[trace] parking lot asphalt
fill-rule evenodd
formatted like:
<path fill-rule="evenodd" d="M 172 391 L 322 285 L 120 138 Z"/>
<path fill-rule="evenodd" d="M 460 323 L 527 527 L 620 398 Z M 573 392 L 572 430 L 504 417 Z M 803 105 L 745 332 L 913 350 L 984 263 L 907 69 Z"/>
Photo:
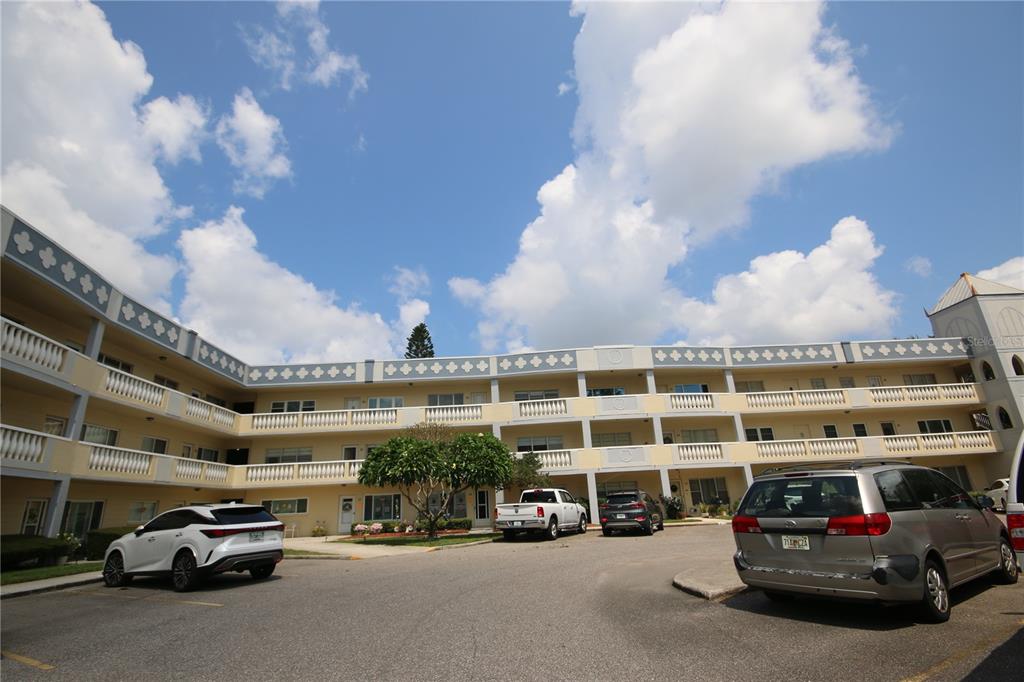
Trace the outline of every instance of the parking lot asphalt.
<path fill-rule="evenodd" d="M 674 589 L 672 579 L 693 556 L 733 550 L 728 527 L 673 528 L 652 536 L 603 536 L 595 532 L 548 542 L 529 540 L 362 561 L 284 560 L 271 580 L 256 583 L 244 575 L 219 576 L 198 591 L 179 595 L 160 579 L 137 580 L 124 590 L 90 586 L 3 601 L 1 674 L 5 680 L 38 679 L 284 679 L 568 679 L 577 680 L 664 679 L 739 680 L 900 680 L 1019 679 L 1024 649 L 1024 584 L 1002 587 L 985 580 L 954 591 L 952 621 L 941 625 L 920 624 L 914 609 L 803 600 L 778 606 L 757 592 L 746 592 L 716 604 Z"/>

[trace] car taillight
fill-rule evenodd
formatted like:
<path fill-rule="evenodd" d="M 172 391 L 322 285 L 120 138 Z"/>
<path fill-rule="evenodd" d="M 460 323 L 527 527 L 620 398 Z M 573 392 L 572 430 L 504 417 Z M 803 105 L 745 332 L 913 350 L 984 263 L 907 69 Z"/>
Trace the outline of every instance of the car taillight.
<path fill-rule="evenodd" d="M 627 508 L 634 509 L 641 509 L 639 510 L 645 509 L 645 505 L 643 503 L 637 502 L 632 504 Z"/>
<path fill-rule="evenodd" d="M 646 516 L 640 515 L 638 516 L 636 516 L 634 520 L 644 522 L 642 521 L 646 521 Z"/>
<path fill-rule="evenodd" d="M 1018 513 L 1006 514 L 1006 524 L 1009 530 L 1012 547 L 1017 551 L 1024 551 L 1024 514 Z"/>
<path fill-rule="evenodd" d="M 873 513 L 875 514 L 857 515 L 830 518 L 826 530 L 826 535 L 861 536 L 880 536 L 886 534 L 892 526 L 891 518 L 885 513 Z"/>
<path fill-rule="evenodd" d="M 601 517 L 600 520 L 601 523 L 607 523 L 608 519 L 607 517 Z"/>
<path fill-rule="evenodd" d="M 537 514 L 536 514 L 538 518 L 543 518 L 544 516 L 544 510 L 543 506 L 538 506 L 537 509 Z"/>
<path fill-rule="evenodd" d="M 282 532 L 284 529 L 284 524 L 276 524 L 272 526 L 246 527 L 234 528 L 215 528 L 201 529 L 202 534 L 210 538 L 220 538 L 245 533 L 263 531 L 275 531 Z"/>
<path fill-rule="evenodd" d="M 734 533 L 762 533 L 762 530 L 756 517 L 748 516 L 734 516 L 732 520 L 732 529 Z"/>
<path fill-rule="evenodd" d="M 603 510 L 607 510 L 609 507 L 610 506 L 606 503 L 603 503 L 599 505 L 599 509 Z"/>

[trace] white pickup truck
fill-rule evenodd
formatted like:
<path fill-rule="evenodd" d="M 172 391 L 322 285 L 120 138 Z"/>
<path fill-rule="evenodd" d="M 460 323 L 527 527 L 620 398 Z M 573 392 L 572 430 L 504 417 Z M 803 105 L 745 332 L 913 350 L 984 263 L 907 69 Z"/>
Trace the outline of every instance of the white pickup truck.
<path fill-rule="evenodd" d="M 550 488 L 523 490 L 519 503 L 497 504 L 495 527 L 502 532 L 506 540 L 512 540 L 520 532 L 543 531 L 546 539 L 552 540 L 557 539 L 561 531 L 569 530 L 584 533 L 587 528 L 587 508 L 578 503 L 566 490 Z"/>

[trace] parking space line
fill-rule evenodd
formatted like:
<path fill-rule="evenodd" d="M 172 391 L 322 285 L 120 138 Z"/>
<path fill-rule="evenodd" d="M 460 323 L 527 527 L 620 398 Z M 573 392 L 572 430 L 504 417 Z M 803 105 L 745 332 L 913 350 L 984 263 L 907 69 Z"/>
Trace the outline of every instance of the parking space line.
<path fill-rule="evenodd" d="M 982 653 L 1003 642 L 1007 637 L 1012 635 L 1020 626 L 1024 625 L 1024 619 L 1020 619 L 1014 625 L 1000 629 L 997 634 L 979 643 L 957 652 L 929 668 L 911 677 L 904 678 L 901 682 L 924 682 L 955 664 L 973 655 Z"/>
<path fill-rule="evenodd" d="M 40 670 L 47 671 L 55 669 L 55 666 L 47 664 L 32 658 L 13 653 L 9 651 L 4 650 L 0 652 L 0 656 L 37 669 Z"/>
<path fill-rule="evenodd" d="M 126 594 L 96 589 L 98 590 L 86 590 L 70 591 L 63 593 L 69 595 L 111 597 L 134 601 L 159 601 L 192 605 L 214 607 L 222 607 L 226 604 L 205 601 L 181 599 L 154 594 L 140 594 L 136 595 Z"/>

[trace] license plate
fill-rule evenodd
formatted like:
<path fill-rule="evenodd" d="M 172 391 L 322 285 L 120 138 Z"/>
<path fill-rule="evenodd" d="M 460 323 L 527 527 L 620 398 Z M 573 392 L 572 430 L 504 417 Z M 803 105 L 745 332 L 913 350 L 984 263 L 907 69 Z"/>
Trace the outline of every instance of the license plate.
<path fill-rule="evenodd" d="M 249 532 L 249 542 L 260 542 L 264 540 L 264 531 L 256 531 L 254 532 Z"/>
<path fill-rule="evenodd" d="M 523 522 L 521 521 L 513 521 L 512 520 L 511 525 L 515 527 L 522 526 Z"/>
<path fill-rule="evenodd" d="M 615 518 L 619 519 L 623 519 L 625 518 L 625 514 L 615 514 Z"/>
<path fill-rule="evenodd" d="M 782 535 L 782 543 L 783 549 L 792 550 L 810 550 L 808 536 L 796 536 Z"/>

